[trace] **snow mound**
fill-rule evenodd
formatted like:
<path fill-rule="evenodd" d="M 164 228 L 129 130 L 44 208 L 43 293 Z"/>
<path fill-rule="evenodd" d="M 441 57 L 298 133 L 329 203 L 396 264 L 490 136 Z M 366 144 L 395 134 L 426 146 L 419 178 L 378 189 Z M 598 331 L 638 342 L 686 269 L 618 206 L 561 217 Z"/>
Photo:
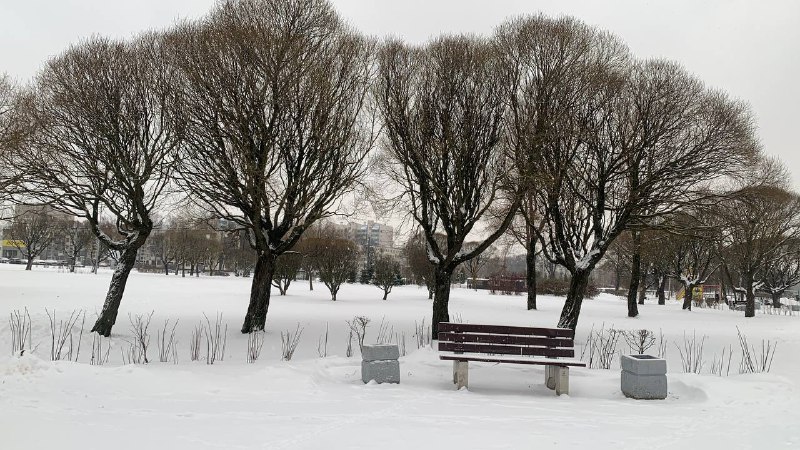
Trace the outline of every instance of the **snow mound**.
<path fill-rule="evenodd" d="M 6 359 L 0 361 L 0 375 L 5 377 L 20 376 L 30 376 L 47 372 L 54 370 L 53 365 L 49 362 L 41 359 L 31 354 L 27 354 L 20 356 L 16 356 Z"/>

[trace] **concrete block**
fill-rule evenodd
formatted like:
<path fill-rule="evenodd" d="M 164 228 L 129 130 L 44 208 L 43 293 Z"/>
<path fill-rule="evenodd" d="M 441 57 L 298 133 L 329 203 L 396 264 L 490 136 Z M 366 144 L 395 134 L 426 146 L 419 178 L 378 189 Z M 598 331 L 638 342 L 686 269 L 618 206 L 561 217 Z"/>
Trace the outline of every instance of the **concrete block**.
<path fill-rule="evenodd" d="M 622 355 L 621 360 L 621 369 L 637 375 L 666 375 L 666 360 L 649 355 Z"/>
<path fill-rule="evenodd" d="M 468 369 L 469 361 L 453 361 L 453 381 L 456 386 L 459 390 L 464 387 L 468 387 Z"/>
<path fill-rule="evenodd" d="M 557 395 L 569 394 L 569 367 L 565 367 L 557 366 L 555 372 L 555 390 Z"/>
<path fill-rule="evenodd" d="M 399 349 L 397 344 L 376 344 L 374 345 L 364 345 L 361 351 L 362 357 L 362 361 L 395 360 L 399 359 Z"/>
<path fill-rule="evenodd" d="M 367 384 L 370 380 L 374 380 L 378 383 L 400 383 L 400 378 L 399 361 L 395 360 L 382 360 L 378 361 L 362 361 L 361 369 L 362 373 L 362 381 Z"/>
<path fill-rule="evenodd" d="M 665 399 L 667 395 L 667 379 L 666 375 L 639 375 L 623 370 L 621 373 L 621 388 L 623 393 L 627 397 L 638 399 Z"/>

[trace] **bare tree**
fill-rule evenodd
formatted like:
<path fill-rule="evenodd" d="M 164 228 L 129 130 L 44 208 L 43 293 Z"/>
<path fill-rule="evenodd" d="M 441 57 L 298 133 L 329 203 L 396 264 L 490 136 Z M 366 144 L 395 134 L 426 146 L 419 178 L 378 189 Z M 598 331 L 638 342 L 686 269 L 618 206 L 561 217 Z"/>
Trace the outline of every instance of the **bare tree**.
<path fill-rule="evenodd" d="M 175 115 L 176 92 L 167 49 L 156 34 L 146 34 L 128 43 L 96 37 L 73 46 L 47 63 L 28 98 L 28 114 L 37 131 L 21 152 L 16 152 L 18 166 L 25 171 L 25 194 L 34 201 L 49 204 L 54 208 L 85 219 L 102 245 L 119 252 L 119 259 L 101 313 L 91 330 L 108 337 L 113 327 L 129 274 L 135 263 L 138 250 L 145 243 L 153 228 L 153 213 L 170 182 L 175 152 L 182 132 L 181 115 Z M 105 216 L 113 221 L 118 238 L 112 237 L 99 226 Z"/>
<path fill-rule="evenodd" d="M 694 214 L 684 213 L 676 214 L 668 223 L 671 234 L 663 243 L 661 251 L 668 256 L 667 268 L 669 276 L 680 281 L 683 286 L 684 294 L 683 309 L 691 310 L 694 288 L 705 283 L 708 279 L 718 268 L 716 245 L 719 237 L 716 229 L 703 222 L 695 210 Z"/>
<path fill-rule="evenodd" d="M 404 254 L 409 273 L 408 278 L 412 279 L 415 284 L 425 286 L 427 290 L 429 299 L 433 299 L 435 288 L 435 267 L 429 260 L 427 253 L 425 238 L 422 233 L 416 233 L 409 238 L 404 247 Z"/>
<path fill-rule="evenodd" d="M 296 251 L 288 251 L 279 256 L 276 260 L 274 276 L 272 284 L 279 289 L 280 295 L 285 295 L 292 281 L 295 280 L 303 262 L 303 255 Z"/>
<path fill-rule="evenodd" d="M 50 210 L 46 207 L 27 209 L 23 212 L 16 215 L 7 233 L 13 245 L 23 256 L 26 260 L 26 270 L 32 270 L 33 260 L 45 251 L 60 235 L 63 231 L 62 226 L 63 222 L 49 214 Z"/>
<path fill-rule="evenodd" d="M 397 183 L 410 205 L 410 212 L 425 238 L 428 258 L 435 267 L 435 284 L 432 327 L 435 336 L 440 323 L 449 321 L 448 307 L 452 274 L 459 265 L 479 255 L 504 233 L 515 215 L 520 199 L 509 187 L 508 178 L 512 168 L 504 151 L 503 131 L 505 108 L 498 70 L 499 56 L 487 41 L 472 37 L 457 36 L 438 38 L 422 48 L 410 48 L 398 42 L 386 42 L 380 52 L 380 69 L 377 97 L 385 131 L 385 172 Z M 495 226 L 485 227 L 484 236 L 470 251 L 464 251 L 464 243 L 469 239 L 475 240 L 476 227 L 490 219 L 490 207 L 507 204 L 504 215 Z M 436 237 L 443 234 L 444 246 Z"/>
<path fill-rule="evenodd" d="M 320 280 L 330 291 L 332 300 L 336 301 L 338 292 L 342 284 L 349 279 L 353 279 L 358 268 L 358 258 L 359 254 L 358 247 L 356 243 L 337 234 L 333 234 L 323 242 L 316 252 L 315 259 L 315 265 L 318 271 Z"/>
<path fill-rule="evenodd" d="M 495 249 L 490 246 L 480 254 L 469 260 L 463 263 L 465 269 L 467 274 L 470 278 L 472 280 L 473 288 L 476 289 L 476 284 L 479 273 L 486 265 L 491 258 L 495 251 Z M 469 242 L 464 244 L 465 251 L 470 251 L 480 243 Z"/>
<path fill-rule="evenodd" d="M 17 182 L 20 174 L 9 169 L 9 164 L 13 164 L 13 149 L 19 145 L 21 128 L 15 112 L 18 99 L 16 87 L 4 73 L 0 73 L 0 167 L 0 200 L 6 200 L 10 194 L 9 189 L 13 187 Z"/>
<path fill-rule="evenodd" d="M 383 300 L 386 300 L 389 293 L 391 293 L 392 289 L 397 283 L 400 271 L 400 266 L 398 261 L 392 256 L 384 254 L 378 254 L 375 260 L 374 269 L 373 284 L 378 287 L 383 291 Z"/>
<path fill-rule="evenodd" d="M 800 238 L 800 196 L 787 190 L 785 184 L 785 170 L 777 160 L 765 159 L 754 168 L 746 184 L 730 193 L 725 201 L 721 203 L 718 213 L 723 219 L 720 253 L 724 261 L 729 281 L 736 290 L 744 293 L 746 301 L 745 317 L 755 317 L 755 291 L 764 284 L 761 278 L 769 271 L 771 263 L 780 261 L 791 247 L 790 243 Z"/>
<path fill-rule="evenodd" d="M 795 237 L 785 242 L 781 247 L 777 249 L 773 258 L 769 261 L 761 279 L 764 288 L 771 293 L 773 307 L 781 307 L 781 297 L 787 290 L 800 283 L 800 241 Z"/>
<path fill-rule="evenodd" d="M 65 228 L 63 231 L 65 247 L 65 251 L 69 256 L 70 272 L 75 272 L 75 268 L 77 264 L 78 258 L 82 252 L 86 251 L 95 237 L 86 221 L 74 221 L 64 222 Z"/>
<path fill-rule="evenodd" d="M 171 34 L 181 56 L 183 112 L 189 122 L 180 177 L 196 204 L 244 229 L 257 256 L 249 305 L 241 331 L 247 333 L 264 329 L 277 257 L 292 248 L 309 225 L 332 214 L 341 198 L 354 188 L 365 169 L 366 156 L 373 143 L 373 127 L 367 105 L 373 66 L 373 44 L 350 30 L 325 0 L 245 0 L 221 2 L 205 20 L 181 27 Z"/>
<path fill-rule="evenodd" d="M 632 62 L 625 46 L 616 38 L 570 18 L 551 19 L 541 16 L 510 20 L 498 29 L 496 40 L 507 56 L 503 59 L 510 82 L 510 139 L 526 188 L 533 191 L 541 222 L 537 232 L 545 257 L 565 268 L 571 275 L 571 285 L 558 325 L 575 329 L 590 275 L 613 241 L 625 230 L 650 224 L 654 219 L 698 198 L 699 187 L 721 176 L 755 153 L 752 122 L 745 105 L 727 99 L 723 94 L 709 90 L 676 64 L 664 61 Z"/>

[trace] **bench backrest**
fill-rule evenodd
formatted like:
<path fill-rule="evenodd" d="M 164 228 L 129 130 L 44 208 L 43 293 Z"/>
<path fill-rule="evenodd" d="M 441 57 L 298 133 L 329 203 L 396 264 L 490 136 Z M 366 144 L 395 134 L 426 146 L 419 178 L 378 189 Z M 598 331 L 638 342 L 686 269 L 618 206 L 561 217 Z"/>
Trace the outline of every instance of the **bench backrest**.
<path fill-rule="evenodd" d="M 574 330 L 558 328 L 538 328 L 509 326 L 450 323 L 440 323 L 438 336 L 439 342 L 438 347 L 439 351 L 448 351 L 464 353 L 480 353 L 510 355 L 539 356 L 552 357 L 574 357 Z"/>

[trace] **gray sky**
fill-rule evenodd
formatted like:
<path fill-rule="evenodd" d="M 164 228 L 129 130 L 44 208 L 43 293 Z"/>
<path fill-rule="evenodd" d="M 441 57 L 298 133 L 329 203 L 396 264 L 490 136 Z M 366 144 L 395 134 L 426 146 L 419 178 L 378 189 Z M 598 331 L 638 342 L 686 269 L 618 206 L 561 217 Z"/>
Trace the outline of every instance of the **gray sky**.
<path fill-rule="evenodd" d="M 727 1 L 667 0 L 570 1 L 560 0 L 333 0 L 334 4 L 349 22 L 366 33 L 378 36 L 395 35 L 417 43 L 443 32 L 465 32 L 486 33 L 508 16 L 542 11 L 551 15 L 570 14 L 619 35 L 639 57 L 664 57 L 678 61 L 708 84 L 725 90 L 734 96 L 750 102 L 757 117 L 762 142 L 766 152 L 781 156 L 793 174 L 795 187 L 800 189 L 800 147 L 795 130 L 800 127 L 800 0 Z M 165 27 L 180 18 L 191 18 L 201 16 L 214 4 L 214 0 L 139 0 L 135 1 L 89 0 L 0 0 L 0 70 L 23 82 L 35 74 L 42 62 L 71 43 L 93 34 L 126 37 L 144 29 Z"/>

